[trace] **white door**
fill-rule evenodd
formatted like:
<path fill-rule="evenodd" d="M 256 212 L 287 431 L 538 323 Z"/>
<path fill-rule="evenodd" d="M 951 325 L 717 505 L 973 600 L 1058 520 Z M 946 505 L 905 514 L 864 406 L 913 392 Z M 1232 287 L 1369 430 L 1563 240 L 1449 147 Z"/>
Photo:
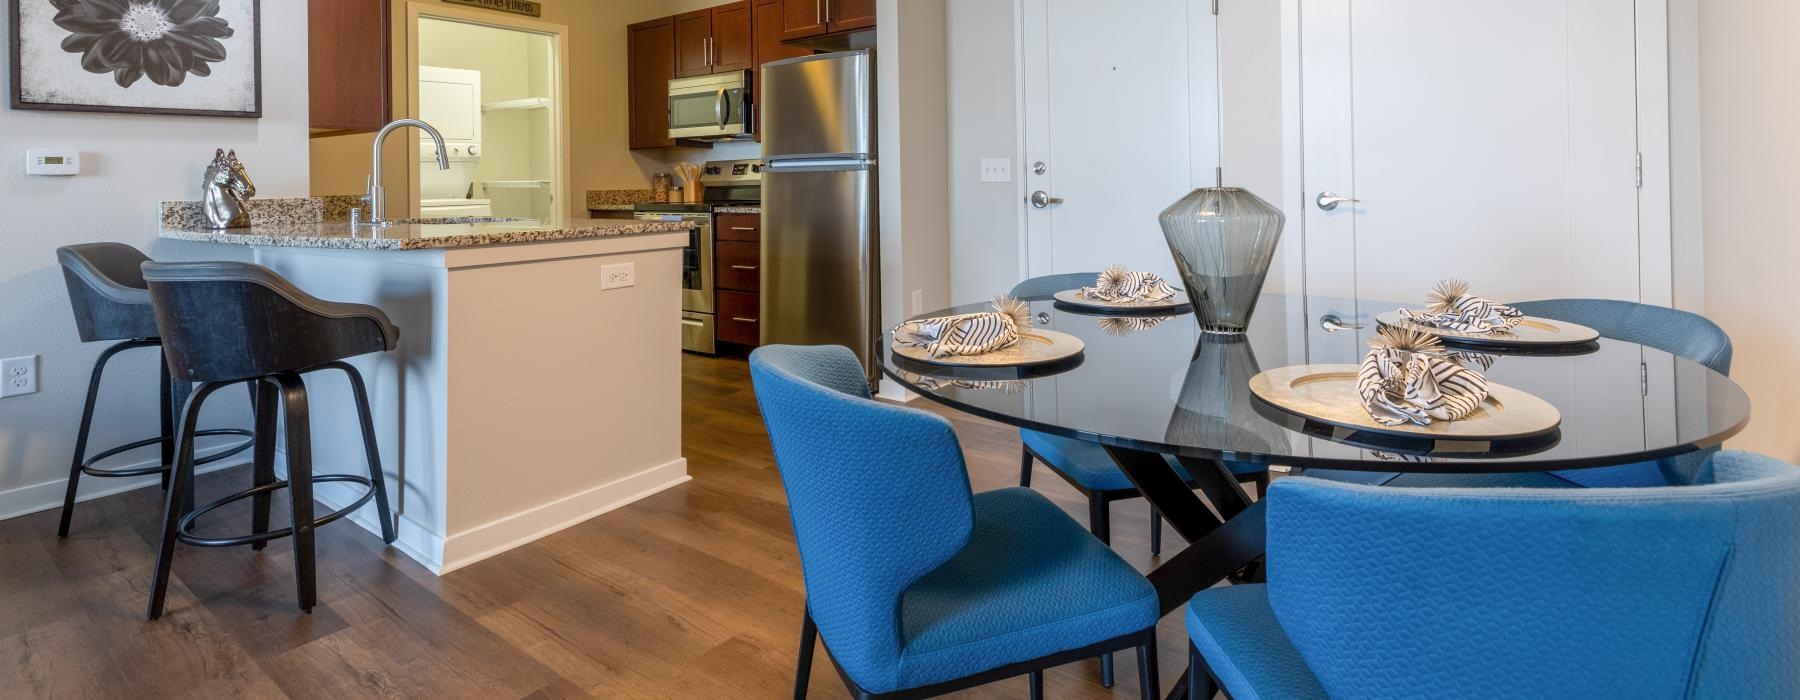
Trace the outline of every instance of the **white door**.
<path fill-rule="evenodd" d="M 1026 212 L 1028 276 L 1097 270 L 1114 263 L 1178 279 L 1156 220 L 1159 213 L 1194 187 L 1214 185 L 1219 153 L 1216 20 L 1210 0 L 1136 0 L 1127 3 L 1086 0 L 1025 0 L 1022 7 L 1026 149 L 1023 163 L 1025 195 L 1040 191 L 1063 201 L 1040 208 L 1021 201 Z"/>
<path fill-rule="evenodd" d="M 1634 0 L 1512 0 L 1504 3 L 1427 0 L 1301 0 L 1300 24 L 1305 253 L 1310 347 L 1314 359 L 1356 357 L 1375 325 L 1373 316 L 1401 304 L 1421 305 L 1433 284 L 1446 277 L 1467 280 L 1475 293 L 1501 301 L 1565 297 L 1640 300 L 1637 20 Z M 1513 372 L 1503 357 L 1489 376 L 1577 409 L 1564 422 L 1641 422 L 1643 405 L 1635 400 L 1579 401 L 1584 395 L 1634 398 L 1642 380 L 1637 365 L 1571 359 L 1561 372 Z M 1364 329 L 1329 331 L 1319 321 L 1329 313 Z M 1357 199 L 1328 210 L 1315 200 L 1332 195 Z M 1596 367 L 1624 368 L 1606 377 Z"/>

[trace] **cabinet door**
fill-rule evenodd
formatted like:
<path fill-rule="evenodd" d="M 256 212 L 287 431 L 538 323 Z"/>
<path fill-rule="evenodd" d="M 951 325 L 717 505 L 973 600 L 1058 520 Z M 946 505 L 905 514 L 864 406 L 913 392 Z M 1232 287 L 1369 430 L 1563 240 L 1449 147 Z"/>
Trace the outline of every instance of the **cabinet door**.
<path fill-rule="evenodd" d="M 308 14 L 310 126 L 313 130 L 351 132 L 378 130 L 390 120 L 389 8 L 387 0 L 310 0 Z"/>
<path fill-rule="evenodd" d="M 749 0 L 737 2 L 712 8 L 712 73 L 752 69 L 755 65 L 752 32 L 752 15 Z"/>
<path fill-rule="evenodd" d="M 781 40 L 803 39 L 820 35 L 827 31 L 824 12 L 826 0 L 779 0 L 780 8 L 780 22 Z"/>
<path fill-rule="evenodd" d="M 674 23 L 671 17 L 629 26 L 628 31 L 629 76 L 630 147 L 635 149 L 669 147 L 674 143 L 668 134 L 668 81 L 675 76 L 675 46 Z"/>
<path fill-rule="evenodd" d="M 812 50 L 782 42 L 782 0 L 757 0 L 753 12 L 754 34 L 754 63 L 757 72 L 753 77 L 753 109 L 756 114 L 751 127 L 759 141 L 761 128 L 760 115 L 762 78 L 761 71 L 762 64 L 788 58 L 810 55 Z"/>
<path fill-rule="evenodd" d="M 704 75 L 712 73 L 712 30 L 711 9 L 680 14 L 674 17 L 674 36 L 677 77 Z"/>
<path fill-rule="evenodd" d="M 832 33 L 875 27 L 876 15 L 876 0 L 822 0 L 830 5 L 827 20 L 827 32 Z"/>

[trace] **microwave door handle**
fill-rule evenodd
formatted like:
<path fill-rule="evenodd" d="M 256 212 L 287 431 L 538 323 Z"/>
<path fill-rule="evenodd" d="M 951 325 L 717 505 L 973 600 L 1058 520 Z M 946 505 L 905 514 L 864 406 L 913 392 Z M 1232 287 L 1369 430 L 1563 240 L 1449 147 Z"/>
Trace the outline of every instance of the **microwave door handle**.
<path fill-rule="evenodd" d="M 727 122 L 728 109 L 726 101 L 726 90 L 721 86 L 717 91 L 715 101 L 715 114 L 717 121 L 717 126 L 722 130 Z"/>

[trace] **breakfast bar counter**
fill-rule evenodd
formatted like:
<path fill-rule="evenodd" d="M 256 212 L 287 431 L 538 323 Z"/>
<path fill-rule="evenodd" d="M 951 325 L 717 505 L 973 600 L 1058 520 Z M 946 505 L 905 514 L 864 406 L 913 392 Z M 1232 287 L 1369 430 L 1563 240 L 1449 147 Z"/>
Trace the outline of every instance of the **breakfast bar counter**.
<path fill-rule="evenodd" d="M 410 220 L 376 227 L 331 217 L 332 200 L 251 200 L 251 228 L 209 230 L 195 202 L 164 203 L 160 237 L 202 245 L 240 245 L 254 248 L 254 258 L 320 299 L 376 305 L 401 329 L 397 350 L 353 359 L 368 383 L 399 536 L 396 547 L 440 575 L 544 536 L 687 480 L 686 464 L 680 453 L 680 255 L 693 225 L 683 222 L 582 219 L 544 224 L 500 219 Z M 363 466 L 358 424 L 353 411 L 313 417 L 314 462 L 319 473 L 359 473 Z M 331 377 L 307 378 L 316 405 L 348 405 L 348 384 Z M 320 484 L 316 497 L 327 506 L 347 505 L 358 494 L 341 484 Z M 351 517 L 364 527 L 379 532 L 372 504 Z"/>

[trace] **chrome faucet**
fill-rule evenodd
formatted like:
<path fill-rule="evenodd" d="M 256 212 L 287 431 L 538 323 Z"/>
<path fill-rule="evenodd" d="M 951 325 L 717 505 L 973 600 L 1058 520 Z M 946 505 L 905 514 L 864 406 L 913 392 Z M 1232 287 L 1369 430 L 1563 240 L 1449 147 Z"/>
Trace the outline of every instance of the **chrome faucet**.
<path fill-rule="evenodd" d="M 372 171 L 364 199 L 368 207 L 367 225 L 376 226 L 385 225 L 388 221 L 385 215 L 385 189 L 382 184 L 383 180 L 383 157 L 382 148 L 385 138 L 392 132 L 401 127 L 412 126 L 423 130 L 434 142 L 437 163 L 440 170 L 448 170 L 450 166 L 447 151 L 440 133 L 428 123 L 417 119 L 405 118 L 391 121 L 377 132 L 372 145 Z"/>

